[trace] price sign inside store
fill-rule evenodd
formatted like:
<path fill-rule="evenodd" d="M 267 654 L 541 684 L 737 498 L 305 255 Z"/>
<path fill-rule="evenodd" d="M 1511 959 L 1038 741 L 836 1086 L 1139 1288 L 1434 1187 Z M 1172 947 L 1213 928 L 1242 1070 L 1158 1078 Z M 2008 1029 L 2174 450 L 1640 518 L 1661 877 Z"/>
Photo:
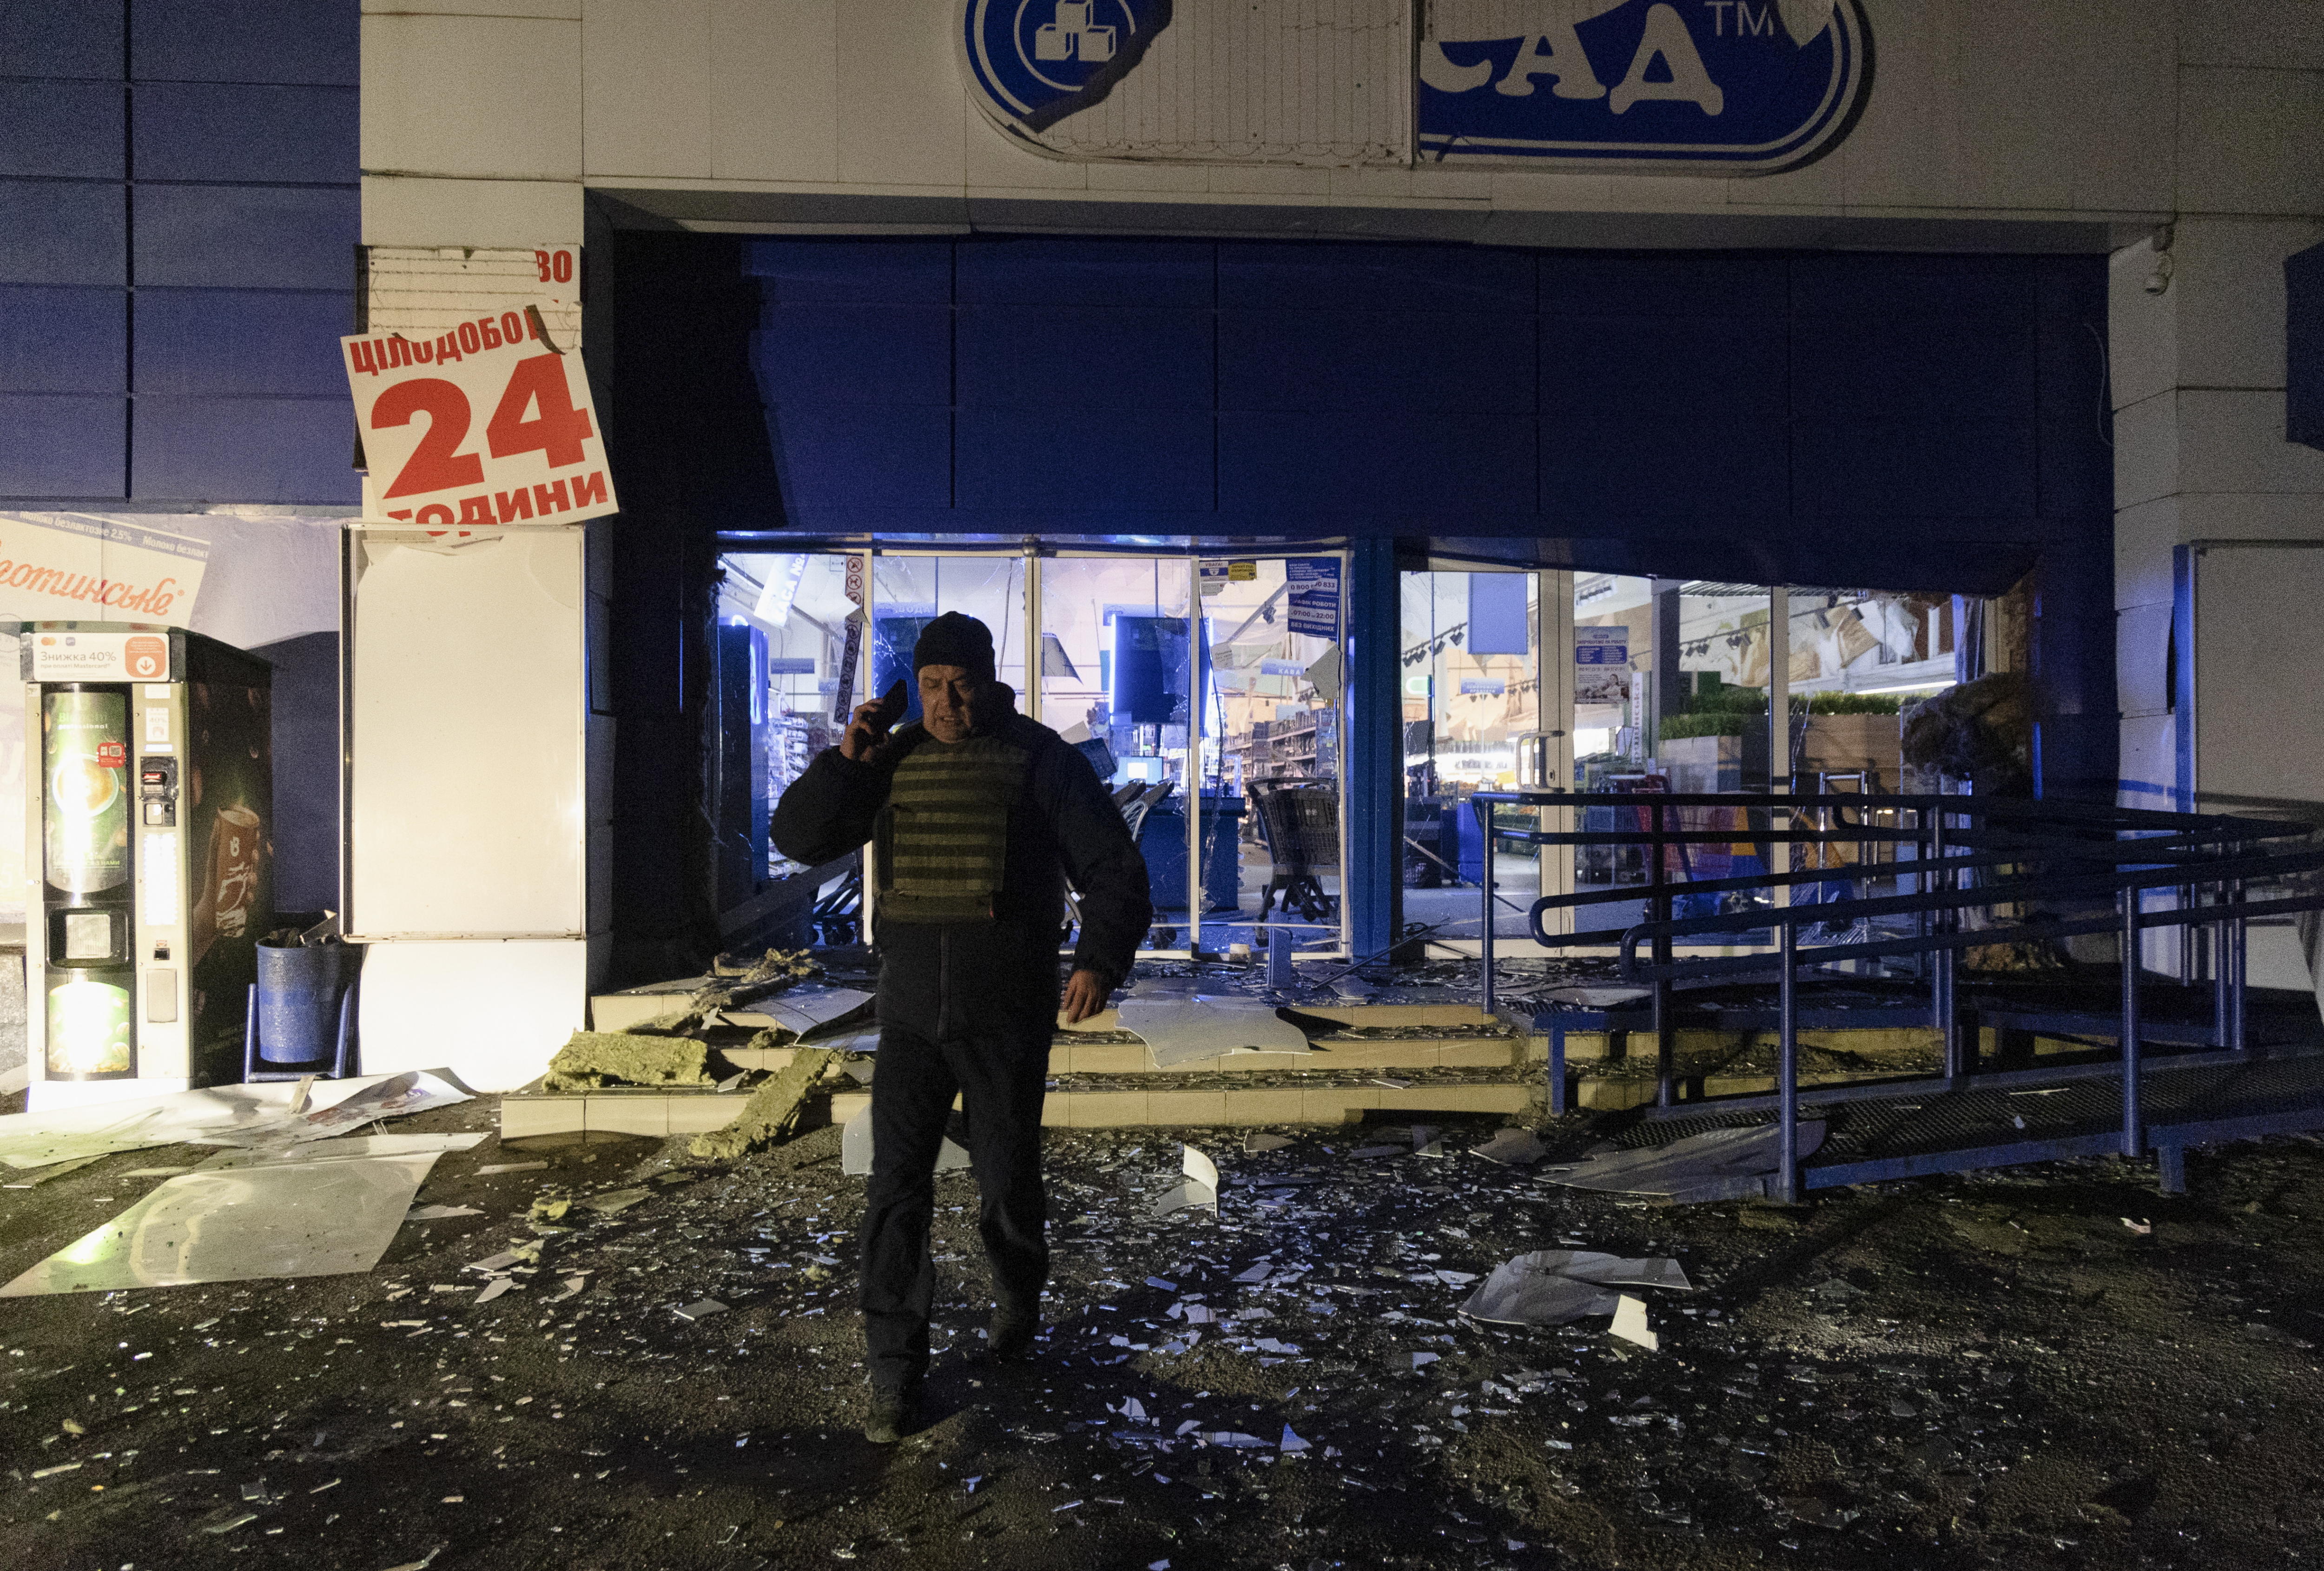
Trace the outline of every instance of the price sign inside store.
<path fill-rule="evenodd" d="M 538 310 L 509 310 L 482 314 L 432 337 L 358 336 L 341 339 L 366 462 L 385 515 L 432 531 L 470 530 L 521 523 L 576 523 L 618 511 L 602 438 L 578 349 L 560 351 L 549 340 Z"/>

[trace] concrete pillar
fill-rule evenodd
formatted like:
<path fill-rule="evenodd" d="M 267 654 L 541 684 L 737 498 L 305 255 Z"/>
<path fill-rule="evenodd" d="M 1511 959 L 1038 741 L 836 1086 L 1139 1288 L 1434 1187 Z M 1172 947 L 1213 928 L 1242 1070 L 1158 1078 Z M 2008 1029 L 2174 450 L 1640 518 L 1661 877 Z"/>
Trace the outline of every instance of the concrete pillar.
<path fill-rule="evenodd" d="M 2204 760 L 2194 760 L 2195 799 L 2181 789 L 2172 661 L 2190 658 L 2172 640 L 2175 548 L 2197 541 L 2324 541 L 2324 454 L 2285 439 L 2284 258 L 2324 238 L 2324 33 L 2296 23 L 2295 6 L 2183 8 L 2180 15 L 2176 220 L 2113 255 L 2108 314 L 2116 475 L 2116 592 L 2121 761 L 2118 801 L 2126 806 L 2202 810 L 2224 805 L 2200 799 Z M 2252 981 L 2304 987 L 2309 979 L 2293 946 L 2265 929 L 2255 933 Z M 2146 964 L 2174 970 L 2179 945 L 2174 938 L 2151 941 Z M 2236 738 L 2207 723 L 2201 746 L 2224 754 L 2236 751 Z M 2278 714 L 2293 716 L 2312 710 L 2312 693 Z M 2255 669 L 2247 679 L 2264 684 L 2279 673 Z M 2324 802 L 2324 779 L 2306 794 Z"/>

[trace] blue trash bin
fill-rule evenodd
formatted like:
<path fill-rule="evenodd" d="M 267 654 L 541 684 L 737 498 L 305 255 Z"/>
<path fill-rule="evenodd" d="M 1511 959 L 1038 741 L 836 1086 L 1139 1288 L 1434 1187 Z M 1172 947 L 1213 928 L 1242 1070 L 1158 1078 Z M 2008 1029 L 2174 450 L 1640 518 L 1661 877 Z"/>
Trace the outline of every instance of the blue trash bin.
<path fill-rule="evenodd" d="M 337 942 L 309 946 L 275 947 L 262 943 L 255 947 L 257 964 L 255 1056 L 261 1065 L 277 1068 L 294 1066 L 309 1067 L 337 1060 L 340 1057 L 342 1006 L 355 983 L 361 961 L 361 947 Z"/>

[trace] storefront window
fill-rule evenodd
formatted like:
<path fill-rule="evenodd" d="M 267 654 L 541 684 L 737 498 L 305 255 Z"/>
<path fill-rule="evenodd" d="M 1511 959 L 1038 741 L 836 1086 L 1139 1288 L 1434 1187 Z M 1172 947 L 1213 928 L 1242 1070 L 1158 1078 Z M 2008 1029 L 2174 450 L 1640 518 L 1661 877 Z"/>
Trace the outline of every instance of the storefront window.
<path fill-rule="evenodd" d="M 1522 572 L 1428 571 L 1401 574 L 1401 699 L 1405 813 L 1402 855 L 1406 920 L 1430 929 L 1439 942 L 1478 938 L 1478 888 L 1483 874 L 1483 838 L 1469 800 L 1476 791 L 1536 788 L 1554 783 L 1553 733 L 1564 728 L 1562 715 L 1545 717 L 1539 658 L 1541 575 Z M 1496 849 L 1497 934 L 1526 931 L 1526 909 L 1539 890 L 1540 849 L 1528 841 L 1503 840 Z"/>

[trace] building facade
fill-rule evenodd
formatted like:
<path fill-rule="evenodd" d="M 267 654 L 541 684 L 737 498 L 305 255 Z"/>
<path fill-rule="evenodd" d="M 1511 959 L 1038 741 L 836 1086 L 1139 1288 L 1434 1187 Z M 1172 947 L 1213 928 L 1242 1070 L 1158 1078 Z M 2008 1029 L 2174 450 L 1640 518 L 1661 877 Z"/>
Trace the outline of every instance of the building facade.
<path fill-rule="evenodd" d="M 494 1085 L 526 1079 L 604 980 L 636 981 L 716 939 L 715 849 L 700 832 L 724 569 L 752 552 L 1270 560 L 1328 553 L 1343 563 L 1346 947 L 1368 954 L 1397 938 L 1404 718 L 1397 573 L 1439 567 L 1981 596 L 2030 584 L 2043 787 L 2153 805 L 2324 799 L 2303 721 L 2258 778 L 2241 763 L 2305 682 L 2295 633 L 2234 655 L 2244 707 L 2205 693 L 2196 562 L 2226 586 L 2230 559 L 2200 542 L 2276 542 L 2265 582 L 2298 583 L 2324 530 L 2324 455 L 2286 437 L 2286 259 L 2324 239 L 2324 15 L 2292 0 L 1528 5 L 1496 0 L 1306 0 L 1277 7 L 1103 0 L 1002 14 L 974 0 L 549 0 L 426 8 L 115 4 L 6 12 L 0 254 L 0 505 L 12 514 L 217 518 L 326 533 L 343 574 L 352 809 L 333 883 L 374 945 L 364 1009 L 373 1067 L 464 1061 Z M 538 284 L 575 313 L 623 507 L 584 531 L 521 531 L 466 560 L 343 522 L 384 516 L 346 465 L 353 432 L 328 339 L 440 318 Z M 523 274 L 562 249 L 583 262 L 570 290 Z M 1571 738 L 1545 774 L 1571 782 Z"/>

